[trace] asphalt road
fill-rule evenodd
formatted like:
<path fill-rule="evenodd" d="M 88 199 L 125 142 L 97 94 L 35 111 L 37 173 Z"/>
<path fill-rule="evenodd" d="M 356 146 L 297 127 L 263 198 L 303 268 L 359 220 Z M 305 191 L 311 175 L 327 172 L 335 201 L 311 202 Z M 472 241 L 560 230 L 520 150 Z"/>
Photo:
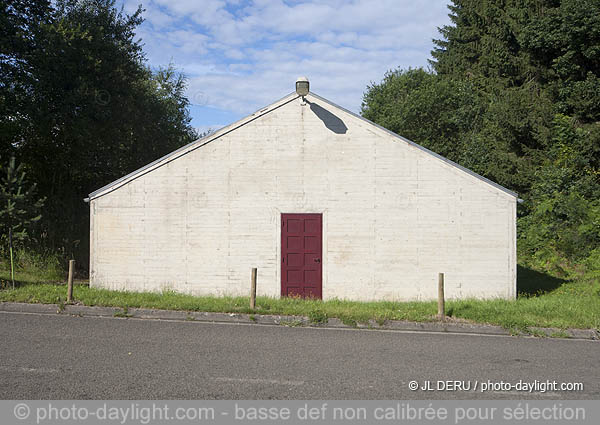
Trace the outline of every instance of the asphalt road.
<path fill-rule="evenodd" d="M 271 326 L 46 315 L 0 312 L 0 398 L 5 399 L 444 399 L 448 398 L 519 399 L 600 399 L 600 342 L 588 341 L 469 335 L 456 335 L 360 330 L 297 328 Z M 534 383 L 535 380 L 562 383 L 583 382 L 584 391 L 536 391 L 529 393 L 508 389 L 480 392 L 483 383 Z M 448 386 L 446 381 L 463 381 L 472 388 L 468 391 L 410 391 L 409 382 L 415 380 L 422 386 L 429 380 L 432 387 Z"/>

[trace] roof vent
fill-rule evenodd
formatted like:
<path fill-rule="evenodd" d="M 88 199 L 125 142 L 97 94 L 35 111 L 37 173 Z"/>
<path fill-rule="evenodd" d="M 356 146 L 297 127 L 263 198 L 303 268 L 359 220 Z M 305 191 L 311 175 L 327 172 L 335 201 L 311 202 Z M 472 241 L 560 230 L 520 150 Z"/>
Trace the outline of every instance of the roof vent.
<path fill-rule="evenodd" d="M 296 93 L 302 97 L 306 96 L 309 92 L 309 80 L 305 77 L 299 77 L 296 82 Z"/>

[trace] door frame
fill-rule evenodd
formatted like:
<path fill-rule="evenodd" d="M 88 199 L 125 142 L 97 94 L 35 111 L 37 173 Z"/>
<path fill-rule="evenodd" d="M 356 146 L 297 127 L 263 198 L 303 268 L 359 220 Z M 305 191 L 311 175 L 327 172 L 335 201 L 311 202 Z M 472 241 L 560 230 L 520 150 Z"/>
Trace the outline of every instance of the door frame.
<path fill-rule="evenodd" d="M 282 230 L 281 226 L 282 220 L 282 214 L 322 214 L 322 254 L 321 258 L 322 276 L 322 299 L 330 298 L 329 294 L 328 275 L 328 240 L 327 236 L 328 218 L 328 209 L 324 209 L 320 211 L 315 209 L 302 208 L 285 208 L 283 211 L 278 208 L 274 208 L 274 212 L 275 230 L 274 235 L 276 251 L 276 259 L 277 263 L 276 270 L 277 294 L 281 298 L 282 270 L 282 248 L 281 244 L 282 236 Z"/>

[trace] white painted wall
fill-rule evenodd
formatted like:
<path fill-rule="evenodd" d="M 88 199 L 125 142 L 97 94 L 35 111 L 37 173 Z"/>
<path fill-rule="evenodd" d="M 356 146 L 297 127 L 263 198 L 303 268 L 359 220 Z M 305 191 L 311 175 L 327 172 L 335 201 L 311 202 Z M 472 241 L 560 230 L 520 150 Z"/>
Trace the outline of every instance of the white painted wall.
<path fill-rule="evenodd" d="M 348 128 L 344 134 L 336 134 L 317 116 L 311 107 L 292 95 L 271 110 L 207 144 L 154 169 L 91 200 L 91 285 L 95 287 L 148 291 L 170 289 L 193 294 L 248 295 L 251 269 L 258 266 L 258 294 L 278 297 L 280 293 L 280 213 L 323 213 L 323 297 L 363 300 L 384 299 L 392 300 L 431 299 L 437 297 L 437 272 L 446 273 L 446 295 L 450 298 L 481 297 L 515 298 L 516 286 L 516 197 L 348 113 L 310 95 L 306 99 L 335 115 Z"/>

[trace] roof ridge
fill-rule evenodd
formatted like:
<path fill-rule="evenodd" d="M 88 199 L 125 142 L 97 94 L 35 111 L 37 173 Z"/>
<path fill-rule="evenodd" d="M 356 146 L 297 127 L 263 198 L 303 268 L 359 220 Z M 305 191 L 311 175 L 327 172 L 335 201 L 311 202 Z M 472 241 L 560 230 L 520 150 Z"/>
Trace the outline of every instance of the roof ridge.
<path fill-rule="evenodd" d="M 203 146 L 276 109 L 283 106 L 299 97 L 294 91 L 280 99 L 233 123 L 177 149 L 150 163 L 104 186 L 89 194 L 89 197 L 85 199 L 86 203 L 93 199 L 113 191 L 131 181 L 151 171 Z M 351 111 L 328 100 L 311 91 L 307 96 L 311 96 L 357 118 L 414 147 L 437 158 L 446 163 L 498 189 L 507 194 L 518 198 L 518 194 L 487 178 L 445 157 L 379 125 Z"/>

